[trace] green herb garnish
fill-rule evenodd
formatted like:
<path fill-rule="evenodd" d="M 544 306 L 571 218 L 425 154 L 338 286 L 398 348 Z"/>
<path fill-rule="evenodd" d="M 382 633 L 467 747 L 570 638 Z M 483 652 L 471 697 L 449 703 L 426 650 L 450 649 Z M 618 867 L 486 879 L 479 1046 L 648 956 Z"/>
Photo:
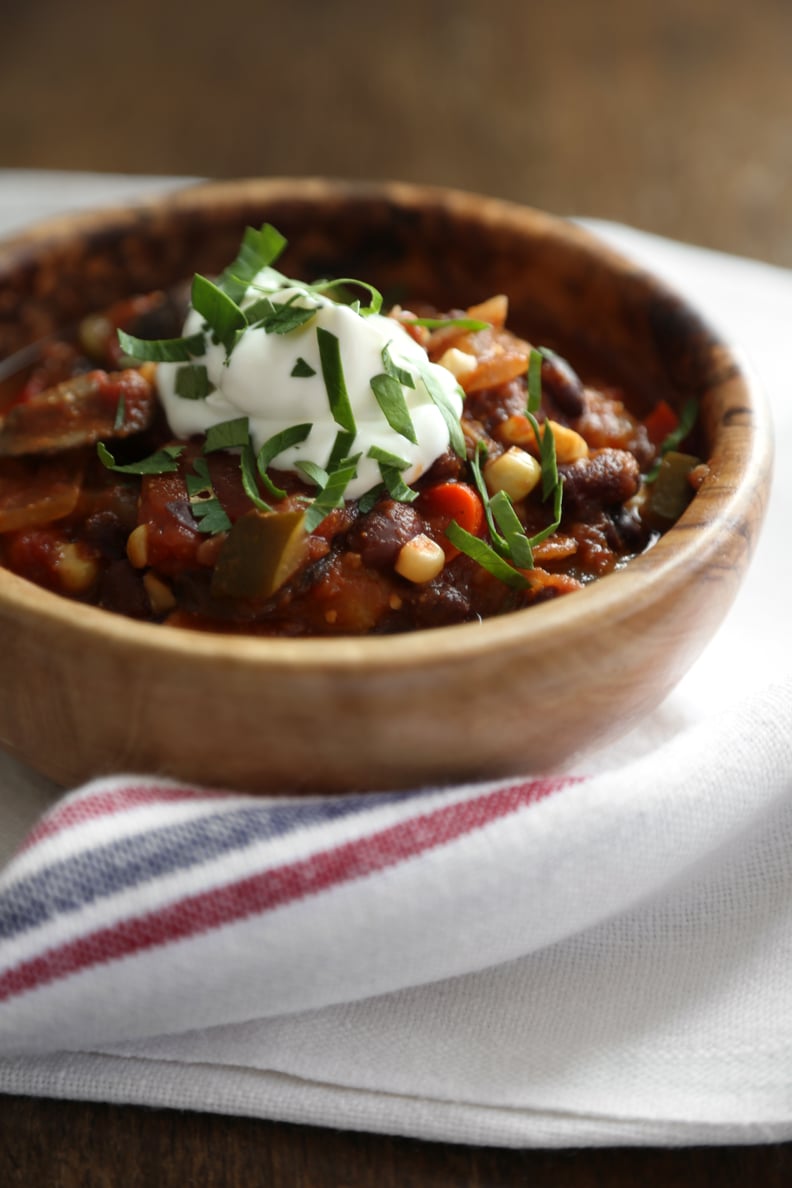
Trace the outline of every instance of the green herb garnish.
<path fill-rule="evenodd" d="M 223 345 L 228 356 L 231 352 L 239 334 L 247 325 L 246 315 L 236 303 L 223 289 L 201 274 L 196 274 L 193 280 L 191 292 L 192 307 L 203 317 L 215 341 Z"/>
<path fill-rule="evenodd" d="M 370 385 L 380 410 L 391 428 L 412 443 L 417 443 L 416 433 L 400 381 L 388 374 L 382 373 L 371 378 Z"/>
<path fill-rule="evenodd" d="M 399 318 L 400 323 L 405 326 L 418 326 L 434 330 L 451 327 L 473 331 L 483 330 L 490 327 L 492 323 L 461 316 L 459 317 L 443 318 L 419 317 Z"/>
<path fill-rule="evenodd" d="M 240 459 L 240 472 L 243 489 L 248 498 L 258 510 L 268 512 L 274 510 L 260 495 L 257 482 L 257 467 L 255 453 L 252 445 L 249 440 L 242 448 Z"/>
<path fill-rule="evenodd" d="M 541 406 L 541 373 L 542 353 L 532 347 L 529 359 L 528 374 L 528 401 L 525 415 L 532 427 L 539 452 L 542 471 L 542 497 L 545 501 L 559 486 L 561 481 L 558 473 L 554 434 L 547 419 L 541 428 L 535 414 Z"/>
<path fill-rule="evenodd" d="M 534 414 L 540 409 L 542 392 L 541 370 L 542 366 L 542 353 L 535 349 L 531 349 L 527 375 L 528 391 L 527 412 Z"/>
<path fill-rule="evenodd" d="M 319 308 L 318 306 L 306 307 L 294 304 L 299 294 L 295 294 L 284 302 L 274 302 L 268 297 L 261 298 L 243 311 L 250 327 L 263 328 L 266 332 L 281 335 L 287 334 L 301 327 L 314 318 Z"/>
<path fill-rule="evenodd" d="M 122 428 L 124 424 L 126 411 L 124 394 L 123 391 L 120 395 L 117 403 L 113 426 L 113 430 L 117 432 Z"/>
<path fill-rule="evenodd" d="M 240 449 L 240 471 L 242 486 L 248 498 L 261 511 L 272 511 L 269 504 L 261 498 L 256 479 L 256 457 L 250 440 L 249 423 L 248 417 L 241 417 L 210 427 L 207 431 L 202 451 L 205 455 L 214 452 L 224 450 Z"/>
<path fill-rule="evenodd" d="M 410 503 L 417 499 L 419 493 L 408 486 L 402 478 L 402 472 L 410 467 L 410 462 L 374 445 L 368 450 L 368 457 L 378 462 L 384 486 L 392 498 L 400 502 Z"/>
<path fill-rule="evenodd" d="M 357 474 L 357 459 L 351 459 L 327 476 L 327 480 L 320 493 L 305 513 L 305 531 L 310 534 L 326 517 L 333 510 L 343 504 L 346 488 L 353 481 Z"/>
<path fill-rule="evenodd" d="M 249 441 L 249 421 L 247 417 L 240 417 L 207 428 L 202 453 L 207 454 L 221 450 L 231 450 L 237 448 L 243 448 Z"/>
<path fill-rule="evenodd" d="M 445 531 L 446 538 L 457 548 L 475 561 L 483 568 L 512 589 L 524 590 L 530 583 L 525 575 L 514 568 L 483 540 L 464 529 L 455 521 L 451 521 Z"/>
<path fill-rule="evenodd" d="M 383 303 L 383 296 L 377 288 L 367 282 L 352 278 L 338 278 L 329 280 L 320 280 L 306 287 L 311 291 L 323 294 L 339 287 L 352 286 L 363 288 L 371 295 L 369 305 L 361 306 L 359 301 L 354 302 L 355 310 L 360 316 L 364 317 L 379 313 Z"/>
<path fill-rule="evenodd" d="M 541 427 L 535 415 L 541 404 L 541 353 L 533 349 L 529 358 L 528 377 L 528 400 L 525 414 L 532 427 L 539 448 L 542 473 L 542 500 L 553 496 L 552 520 L 544 529 L 528 537 L 506 492 L 501 491 L 490 497 L 482 471 L 482 460 L 486 458 L 486 447 L 479 441 L 470 462 L 473 478 L 483 504 L 493 552 L 503 562 L 520 570 L 530 569 L 534 567 L 533 548 L 557 530 L 561 522 L 562 508 L 563 482 L 558 472 L 554 436 L 548 421 Z M 497 576 L 501 573 L 500 567 L 484 564 L 485 569 Z M 469 549 L 462 548 L 463 552 L 473 556 Z"/>
<path fill-rule="evenodd" d="M 201 364 L 189 364 L 178 368 L 175 375 L 174 389 L 176 394 L 185 399 L 193 400 L 204 399 L 216 389 L 209 379 L 206 367 Z"/>
<path fill-rule="evenodd" d="M 385 373 L 397 381 L 401 385 L 410 389 L 415 389 L 415 384 L 414 377 L 410 372 L 396 364 L 390 353 L 389 344 L 386 344 L 382 349 L 381 355 Z"/>
<path fill-rule="evenodd" d="M 295 378 L 306 378 L 314 376 L 316 373 L 315 369 L 302 357 L 298 357 L 289 375 Z"/>
<path fill-rule="evenodd" d="M 184 445 L 172 445 L 166 446 L 144 459 L 128 464 L 116 464 L 114 457 L 100 441 L 97 445 L 97 453 L 102 463 L 107 469 L 126 474 L 139 475 L 154 475 L 177 472 L 179 468 L 178 460 L 184 449 Z"/>
<path fill-rule="evenodd" d="M 295 463 L 296 469 L 302 473 L 311 482 L 320 489 L 324 489 L 329 481 L 329 474 L 327 470 L 311 460 L 305 460 Z"/>
<path fill-rule="evenodd" d="M 273 459 L 285 450 L 304 441 L 310 433 L 313 426 L 309 423 L 302 423 L 287 428 L 269 438 L 261 447 L 256 458 L 257 469 L 268 492 L 275 500 L 286 498 L 286 491 L 276 486 L 268 475 L 267 470 Z"/>
<path fill-rule="evenodd" d="M 317 327 L 316 333 L 319 349 L 321 369 L 331 411 L 338 426 L 350 433 L 356 433 L 356 425 L 345 382 L 340 352 L 340 344 L 336 335 L 322 327 Z"/>
<path fill-rule="evenodd" d="M 332 471 L 342 464 L 344 460 L 348 458 L 350 450 L 355 440 L 356 432 L 341 430 L 337 433 L 327 464 L 327 470 Z"/>
<path fill-rule="evenodd" d="M 643 479 L 647 483 L 655 482 L 659 473 L 663 458 L 671 451 L 675 451 L 692 430 L 697 420 L 699 407 L 698 401 L 694 398 L 690 398 L 682 408 L 677 426 L 666 437 L 661 443 L 656 460 Z"/>
<path fill-rule="evenodd" d="M 487 449 L 483 442 L 478 441 L 470 461 L 470 466 L 475 485 L 481 498 L 490 536 L 497 551 L 503 557 L 509 558 L 511 554 L 509 543 L 504 535 L 502 535 L 496 523 L 492 509 L 490 495 L 482 471 L 482 462 L 487 456 Z"/>
<path fill-rule="evenodd" d="M 214 535 L 231 530 L 231 522 L 216 496 L 203 500 L 190 501 L 190 510 L 196 521 L 196 525 L 199 532 L 209 535 Z"/>
<path fill-rule="evenodd" d="M 378 501 L 387 493 L 387 489 L 384 483 L 380 483 L 361 496 L 358 501 L 358 509 L 360 513 L 364 515 L 371 511 Z"/>
<path fill-rule="evenodd" d="M 464 459 L 466 455 L 466 446 L 459 415 L 450 397 L 431 370 L 431 366 L 428 362 L 420 367 L 420 374 L 430 398 L 442 415 L 448 430 L 451 447 L 458 456 Z M 459 394 L 463 395 L 460 387 Z"/>
<path fill-rule="evenodd" d="M 235 260 L 225 269 L 220 278 L 219 285 L 232 300 L 238 303 L 243 297 L 256 275 L 275 261 L 285 248 L 287 240 L 273 227 L 265 223 L 258 230 L 250 226 L 245 230 L 241 247 Z"/>
<path fill-rule="evenodd" d="M 533 569 L 532 541 L 526 536 L 524 528 L 515 511 L 510 497 L 503 491 L 499 491 L 491 498 L 490 505 L 492 514 L 501 532 L 507 548 L 509 558 L 517 569 Z"/>
<path fill-rule="evenodd" d="M 192 515 L 196 521 L 198 531 L 211 536 L 231 529 L 231 522 L 215 493 L 206 459 L 199 456 L 194 462 L 194 473 L 185 473 L 185 481 Z"/>
<path fill-rule="evenodd" d="M 119 343 L 125 354 L 134 359 L 141 361 L 166 362 L 189 362 L 192 358 L 202 355 L 205 351 L 205 339 L 203 333 L 171 339 L 148 340 L 138 338 L 120 329 L 117 333 Z"/>

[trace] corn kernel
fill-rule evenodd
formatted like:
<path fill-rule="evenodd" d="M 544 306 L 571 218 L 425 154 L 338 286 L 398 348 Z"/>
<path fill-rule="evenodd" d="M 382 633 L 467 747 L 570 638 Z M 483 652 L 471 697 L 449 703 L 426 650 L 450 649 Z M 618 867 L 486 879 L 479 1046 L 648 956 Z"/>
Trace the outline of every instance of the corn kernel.
<path fill-rule="evenodd" d="M 395 563 L 396 572 L 409 581 L 415 584 L 424 584 L 438 576 L 445 564 L 445 555 L 441 546 L 424 534 L 420 534 L 406 542 L 400 550 Z"/>
<path fill-rule="evenodd" d="M 114 327 L 108 318 L 101 314 L 94 314 L 84 317 L 79 325 L 78 330 L 79 343 L 82 350 L 94 361 L 103 361 L 106 357 L 108 344 L 115 339 Z"/>
<path fill-rule="evenodd" d="M 521 500 L 531 493 L 540 481 L 542 471 L 540 463 L 532 455 L 514 445 L 504 453 L 486 465 L 484 469 L 484 476 L 488 490 L 493 495 L 503 490 L 513 501 Z"/>
<path fill-rule="evenodd" d="M 95 582 L 98 576 L 98 565 L 94 558 L 83 553 L 77 543 L 65 542 L 59 547 L 55 563 L 55 567 L 60 585 L 64 592 L 72 594 L 79 594 L 87 592 Z"/>
<path fill-rule="evenodd" d="M 517 446 L 528 447 L 535 447 L 535 436 L 533 428 L 527 417 L 518 413 L 510 416 L 498 426 L 496 435 L 502 442 Z"/>
<path fill-rule="evenodd" d="M 148 563 L 148 529 L 146 524 L 139 524 L 131 533 L 127 540 L 127 555 L 130 562 L 135 568 L 145 568 Z"/>
<path fill-rule="evenodd" d="M 143 577 L 143 583 L 152 612 L 156 614 L 163 614 L 175 608 L 176 604 L 176 599 L 171 588 L 153 572 L 148 572 Z"/>
<path fill-rule="evenodd" d="M 549 420 L 544 423 L 550 425 L 555 440 L 556 458 L 559 463 L 569 463 L 589 456 L 589 448 L 585 438 L 574 430 L 553 420 Z M 533 428 L 527 417 L 518 414 L 508 417 L 499 428 L 498 435 L 502 441 L 521 446 L 538 456 L 539 448 Z M 539 432 L 543 435 L 545 426 L 541 424 Z"/>
<path fill-rule="evenodd" d="M 444 367 L 450 372 L 461 382 L 469 375 L 475 371 L 478 365 L 476 358 L 472 355 L 455 347 L 446 350 L 438 361 L 439 365 Z"/>
<path fill-rule="evenodd" d="M 588 444 L 581 434 L 570 428 L 554 421 L 547 421 L 551 427 L 555 441 L 556 458 L 559 463 L 570 463 L 589 456 L 589 449 Z"/>

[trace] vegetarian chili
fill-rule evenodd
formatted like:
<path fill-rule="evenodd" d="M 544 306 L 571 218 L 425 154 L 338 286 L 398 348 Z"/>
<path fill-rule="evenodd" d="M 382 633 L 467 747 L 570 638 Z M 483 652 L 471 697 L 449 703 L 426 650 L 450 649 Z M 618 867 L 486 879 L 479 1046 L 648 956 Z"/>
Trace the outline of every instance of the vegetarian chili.
<path fill-rule="evenodd" d="M 383 316 L 377 291 L 355 280 L 307 283 L 286 279 L 272 267 L 284 241 L 268 226 L 247 231 L 239 256 L 216 282 L 197 276 L 190 294 L 154 293 L 124 301 L 84 319 L 73 337 L 45 344 L 6 396 L 0 428 L 0 564 L 58 594 L 137 619 L 173 626 L 274 636 L 383 634 L 474 621 L 564 596 L 609 573 L 643 550 L 679 516 L 706 471 L 695 455 L 682 451 L 696 415 L 692 405 L 679 414 L 662 400 L 643 419 L 630 410 L 624 391 L 583 381 L 567 360 L 516 335 L 507 325 L 508 301 L 503 295 L 448 313 L 396 306 Z M 377 366 L 359 364 L 355 335 L 376 333 Z"/>

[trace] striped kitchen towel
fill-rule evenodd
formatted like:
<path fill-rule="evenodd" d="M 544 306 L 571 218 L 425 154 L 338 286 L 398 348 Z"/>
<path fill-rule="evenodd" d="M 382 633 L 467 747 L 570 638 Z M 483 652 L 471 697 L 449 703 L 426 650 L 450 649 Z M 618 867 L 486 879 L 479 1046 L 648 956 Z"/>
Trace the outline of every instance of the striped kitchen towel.
<path fill-rule="evenodd" d="M 365 934 L 347 949 L 365 948 L 372 955 L 384 946 L 387 902 L 372 913 L 364 910 L 404 869 L 421 884 L 428 855 L 438 873 L 452 844 L 463 845 L 575 781 L 566 777 L 443 791 L 275 801 L 160 782 L 121 778 L 96 782 L 58 803 L 30 833 L 0 880 L 0 1033 L 6 1046 L 48 1050 L 74 1028 L 77 1005 L 87 1030 L 78 1024 L 73 1043 L 98 1042 L 150 1034 L 153 1016 L 163 1031 L 182 1025 L 188 1016 L 201 1025 L 323 1004 L 330 998 L 360 997 L 403 982 L 408 953 L 386 963 L 386 952 L 375 957 L 380 969 L 359 980 L 352 967 L 335 969 L 331 989 L 325 957 L 321 974 L 309 971 L 318 954 L 312 938 L 303 954 L 296 943 L 295 922 L 351 890 L 364 899 L 353 916 L 343 913 L 345 930 L 361 926 Z M 165 1002 L 157 1002 L 165 954 L 177 954 L 181 984 L 168 983 Z M 278 951 L 297 964 L 291 979 L 271 970 L 274 919 Z M 191 1005 L 197 971 L 214 986 Z M 133 968 L 135 1003 L 123 1002 Z M 420 906 L 427 893 L 417 887 L 409 893 Z M 420 982 L 446 970 L 434 964 Z M 107 987 L 97 996 L 92 992 L 98 977 Z M 424 931 L 421 906 L 415 924 Z M 216 945 L 220 961 L 209 958 Z"/>
<path fill-rule="evenodd" d="M 792 683 L 787 682 L 602 773 L 400 793 L 276 801 L 130 777 L 99 781 L 56 803 L 31 831 L 0 877 L 0 1089 L 192 1107 L 476 1142 L 681 1141 L 792 1135 L 792 1092 L 778 1092 L 792 1066 L 788 1003 L 792 952 Z"/>

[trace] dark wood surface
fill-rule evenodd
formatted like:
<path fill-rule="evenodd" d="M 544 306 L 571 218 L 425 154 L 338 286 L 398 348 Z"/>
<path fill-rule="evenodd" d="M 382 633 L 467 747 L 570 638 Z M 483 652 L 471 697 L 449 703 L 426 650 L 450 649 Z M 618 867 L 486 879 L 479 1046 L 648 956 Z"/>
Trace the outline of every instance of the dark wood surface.
<path fill-rule="evenodd" d="M 392 1137 L 348 1133 L 260 1121 L 186 1113 L 0 1098 L 0 1183 L 5 1188 L 243 1188 L 413 1188 L 683 1188 L 787 1188 L 792 1181 L 792 1146 L 714 1148 L 523 1151 L 443 1145 Z"/>
<path fill-rule="evenodd" d="M 484 191 L 555 211 L 612 218 L 689 241 L 792 266 L 792 139 L 789 132 L 792 107 L 792 5 L 783 0 L 666 0 L 661 6 L 637 0 L 504 0 L 495 8 L 473 0 L 404 0 L 397 6 L 362 6 L 350 0 L 292 0 L 287 5 L 241 0 L 219 20 L 217 6 L 197 0 L 188 9 L 156 0 L 82 0 L 78 7 L 56 0 L 31 0 L 3 7 L 3 68 L 0 72 L 0 165 L 214 176 L 296 174 L 401 178 Z M 496 1188 L 515 1185 L 574 1188 L 738 1188 L 792 1184 L 792 1146 L 675 1150 L 513 1151 L 465 1148 L 232 1118 L 0 1096 L 0 1188 L 287 1186 L 362 1188 Z"/>
<path fill-rule="evenodd" d="M 153 0 L 81 0 L 77 6 L 54 0 L 3 4 L 0 86 L 0 161 L 3 165 L 217 176 L 304 174 L 412 180 L 482 191 L 560 213 L 607 217 L 678 238 L 792 265 L 792 141 L 789 132 L 792 103 L 792 5 L 785 0 L 551 0 L 498 0 L 497 11 L 478 0 L 406 0 L 390 5 L 363 5 L 354 0 L 237 0 L 227 12 L 207 0 L 194 0 L 190 7 Z"/>

